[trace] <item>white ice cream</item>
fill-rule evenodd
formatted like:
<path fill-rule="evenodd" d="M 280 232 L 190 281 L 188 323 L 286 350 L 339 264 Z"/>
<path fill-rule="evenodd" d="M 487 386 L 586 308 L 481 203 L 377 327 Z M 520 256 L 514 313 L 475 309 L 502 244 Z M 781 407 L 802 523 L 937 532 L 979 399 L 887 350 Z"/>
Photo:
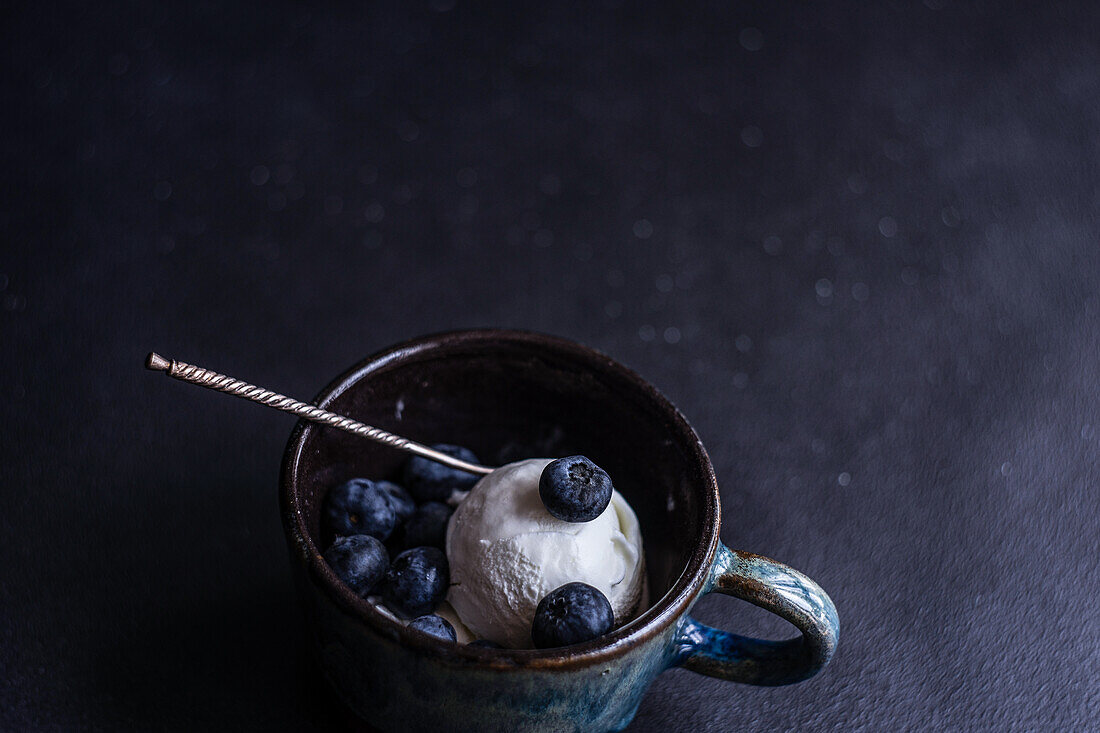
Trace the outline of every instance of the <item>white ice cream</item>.
<path fill-rule="evenodd" d="M 641 533 L 635 513 L 616 490 L 607 509 L 592 522 L 570 523 L 554 518 L 544 507 L 537 489 L 542 470 L 553 459 L 532 459 L 503 466 L 479 481 L 460 504 L 449 522 L 445 545 L 452 579 L 447 599 L 465 626 L 478 638 L 489 639 L 509 648 L 531 648 L 531 623 L 539 601 L 551 591 L 569 582 L 583 582 L 598 588 L 610 600 L 617 627 L 635 617 L 647 604 Z"/>

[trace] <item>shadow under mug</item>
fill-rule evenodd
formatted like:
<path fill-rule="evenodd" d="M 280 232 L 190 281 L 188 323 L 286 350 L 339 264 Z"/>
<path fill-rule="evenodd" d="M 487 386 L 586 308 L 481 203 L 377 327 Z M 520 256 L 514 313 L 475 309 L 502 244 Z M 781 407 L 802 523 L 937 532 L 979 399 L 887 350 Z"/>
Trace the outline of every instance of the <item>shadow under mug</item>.
<path fill-rule="evenodd" d="M 774 560 L 729 549 L 719 541 L 719 493 L 711 463 L 695 433 L 677 409 L 648 382 L 601 353 L 562 339 L 524 331 L 477 330 L 429 336 L 406 342 L 368 358 L 330 384 L 314 401 L 317 405 L 424 443 L 448 442 L 470 446 L 488 466 L 533 457 L 584 454 L 606 470 L 638 515 L 643 537 L 651 606 L 631 622 L 590 643 L 550 650 L 490 650 L 447 643 L 394 624 L 337 580 L 321 556 L 325 546 L 319 519 L 322 499 L 330 487 L 351 477 L 393 478 L 406 457 L 400 452 L 336 430 L 304 422 L 295 426 L 284 456 L 279 497 L 295 581 L 319 667 L 350 710 L 372 726 L 385 730 L 609 731 L 624 728 L 633 717 L 647 686 L 665 669 L 679 666 L 717 678 L 757 685 L 782 685 L 804 680 L 822 669 L 835 650 L 840 629 L 835 608 L 823 590 L 806 576 Z M 703 625 L 687 615 L 698 599 L 713 591 L 743 599 L 789 620 L 802 634 L 786 641 L 756 640 Z"/>

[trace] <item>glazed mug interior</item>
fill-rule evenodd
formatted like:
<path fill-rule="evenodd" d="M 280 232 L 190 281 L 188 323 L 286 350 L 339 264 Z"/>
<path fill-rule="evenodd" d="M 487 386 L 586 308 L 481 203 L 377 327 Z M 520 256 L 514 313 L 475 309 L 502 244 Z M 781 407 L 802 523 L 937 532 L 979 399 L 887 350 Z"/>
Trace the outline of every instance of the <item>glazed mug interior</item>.
<path fill-rule="evenodd" d="M 718 495 L 710 463 L 690 426 L 670 403 L 639 376 L 594 351 L 567 341 L 539 334 L 484 330 L 428 337 L 401 345 L 350 370 L 322 392 L 316 405 L 423 443 L 455 442 L 472 448 L 484 464 L 497 466 L 526 458 L 584 454 L 605 469 L 637 514 L 642 529 L 651 612 L 705 577 L 717 543 Z M 422 635 L 405 631 L 339 583 L 318 555 L 329 543 L 320 522 L 320 506 L 327 489 L 351 477 L 398 478 L 405 453 L 338 430 L 303 424 L 296 429 L 288 447 L 292 534 L 306 543 L 319 583 L 345 607 L 385 634 L 401 633 L 410 643 L 423 641 Z M 572 655 L 622 639 L 658 614 L 648 612 L 596 643 L 571 648 Z M 521 657 L 561 657 L 562 651 L 522 650 Z M 487 655 L 469 649 L 471 659 Z"/>
<path fill-rule="evenodd" d="M 329 488 L 353 477 L 397 479 L 406 453 L 330 428 L 300 422 L 292 434 L 284 459 L 280 493 L 284 524 L 300 588 L 308 602 L 338 609 L 324 622 L 340 628 L 338 635 L 365 639 L 358 652 L 415 654 L 443 670 L 458 668 L 463 675 L 486 675 L 487 685 L 519 673 L 576 672 L 586 676 L 604 665 L 629 670 L 613 694 L 630 693 L 611 723 L 617 728 L 629 721 L 646 685 L 662 670 L 679 664 L 706 674 L 758 684 L 786 684 L 809 676 L 826 663 L 835 645 L 836 619 L 831 602 L 810 579 L 774 561 L 728 550 L 719 541 L 719 495 L 711 464 L 696 434 L 676 408 L 647 381 L 602 354 L 566 340 L 527 332 L 478 330 L 418 338 L 368 358 L 330 384 L 314 402 L 321 407 L 423 443 L 456 443 L 472 448 L 484 464 L 496 466 L 527 458 L 584 454 L 606 470 L 638 516 L 643 537 L 650 607 L 630 622 L 589 643 L 548 650 L 492 650 L 447 643 L 396 624 L 339 582 L 320 555 L 330 542 L 319 521 L 322 501 Z M 783 642 L 754 641 L 698 624 L 686 614 L 697 599 L 711 590 L 738 596 L 782 615 L 803 630 L 803 637 Z M 537 722 L 524 729 L 541 729 Z"/>

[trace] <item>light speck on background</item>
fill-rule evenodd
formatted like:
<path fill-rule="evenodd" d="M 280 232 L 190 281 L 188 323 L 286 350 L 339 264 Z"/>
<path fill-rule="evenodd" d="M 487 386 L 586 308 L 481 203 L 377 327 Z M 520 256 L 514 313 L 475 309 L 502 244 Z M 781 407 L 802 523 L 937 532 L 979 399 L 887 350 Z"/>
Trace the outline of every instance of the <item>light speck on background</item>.
<path fill-rule="evenodd" d="M 901 162 L 904 154 L 904 149 L 902 143 L 893 139 L 888 139 L 883 144 L 883 152 L 886 158 L 894 162 Z"/>
<path fill-rule="evenodd" d="M 1003 241 L 1004 235 L 1004 229 L 1000 223 L 992 222 L 985 227 L 984 234 L 986 241 L 991 244 L 999 244 Z"/>
<path fill-rule="evenodd" d="M 456 175 L 456 180 L 459 186 L 463 188 L 470 188 L 477 184 L 478 180 L 478 174 L 475 168 L 469 167 L 461 168 Z"/>
<path fill-rule="evenodd" d="M 140 28 L 135 32 L 134 43 L 135 48 L 140 51 L 147 51 L 152 47 L 155 40 L 155 35 L 152 30 L 145 28 Z"/>
<path fill-rule="evenodd" d="M 763 135 L 762 131 L 759 127 L 752 125 L 744 127 L 741 131 L 741 139 L 744 145 L 750 148 L 757 148 L 761 146 L 763 141 Z"/>
<path fill-rule="evenodd" d="M 293 179 L 295 174 L 295 169 L 292 165 L 285 163 L 281 163 L 276 167 L 273 178 L 276 184 L 281 185 L 285 185 Z"/>
<path fill-rule="evenodd" d="M 376 166 L 367 164 L 361 167 L 356 178 L 362 183 L 366 185 L 372 185 L 378 181 L 378 170 Z"/>
<path fill-rule="evenodd" d="M 654 228 L 651 222 L 647 219 L 640 219 L 634 222 L 632 229 L 635 236 L 640 239 L 647 239 L 651 237 L 654 231 Z"/>
<path fill-rule="evenodd" d="M 529 232 L 537 231 L 541 226 L 541 218 L 538 211 L 529 209 L 522 212 L 519 219 L 521 226 Z"/>
<path fill-rule="evenodd" d="M 887 238 L 893 238 L 898 233 L 898 226 L 896 220 L 888 215 L 880 219 L 878 223 L 878 229 L 883 236 Z"/>
<path fill-rule="evenodd" d="M 129 68 L 130 64 L 128 56 L 123 53 L 118 53 L 111 57 L 109 64 L 109 70 L 112 75 L 117 76 L 121 76 L 125 74 Z"/>
<path fill-rule="evenodd" d="M 639 163 L 639 167 L 643 170 L 650 173 L 655 172 L 661 168 L 662 161 L 659 155 L 652 151 L 647 151 L 640 156 Z"/>
<path fill-rule="evenodd" d="M 751 51 L 758 51 L 763 47 L 764 43 L 763 36 L 760 30 L 754 27 L 745 27 L 739 34 L 739 41 L 741 46 L 745 49 Z"/>
<path fill-rule="evenodd" d="M 385 210 L 382 204 L 378 202 L 372 202 L 364 209 L 364 217 L 367 222 L 372 223 L 378 223 L 382 221 L 385 215 Z"/>
<path fill-rule="evenodd" d="M 560 193 L 562 184 L 560 178 L 556 175 L 551 173 L 543 176 L 540 181 L 539 186 L 541 191 L 545 194 L 552 197 L 556 196 Z"/>
<path fill-rule="evenodd" d="M 409 121 L 405 121 L 400 124 L 398 130 L 398 134 L 401 140 L 405 142 L 414 142 L 420 137 L 420 128 L 415 122 Z"/>
<path fill-rule="evenodd" d="M 465 221 L 471 221 L 475 216 L 479 208 L 479 199 L 473 194 L 465 194 L 460 200 L 458 207 L 458 211 L 461 218 Z"/>

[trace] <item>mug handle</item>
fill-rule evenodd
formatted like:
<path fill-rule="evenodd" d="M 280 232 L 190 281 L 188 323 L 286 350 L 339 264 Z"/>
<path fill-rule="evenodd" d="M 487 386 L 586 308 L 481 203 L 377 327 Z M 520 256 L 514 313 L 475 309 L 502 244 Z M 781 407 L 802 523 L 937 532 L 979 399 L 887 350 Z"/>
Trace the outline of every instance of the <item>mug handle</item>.
<path fill-rule="evenodd" d="M 721 541 L 703 593 L 714 591 L 745 600 L 780 616 L 795 625 L 802 633 L 801 637 L 780 641 L 752 639 L 707 626 L 685 615 L 676 639 L 678 653 L 672 664 L 706 675 L 732 681 L 763 686 L 775 686 L 795 683 L 813 676 L 827 664 L 835 651 L 839 635 L 839 622 L 834 604 L 820 586 L 803 574 L 781 563 L 755 554 L 730 550 Z"/>

